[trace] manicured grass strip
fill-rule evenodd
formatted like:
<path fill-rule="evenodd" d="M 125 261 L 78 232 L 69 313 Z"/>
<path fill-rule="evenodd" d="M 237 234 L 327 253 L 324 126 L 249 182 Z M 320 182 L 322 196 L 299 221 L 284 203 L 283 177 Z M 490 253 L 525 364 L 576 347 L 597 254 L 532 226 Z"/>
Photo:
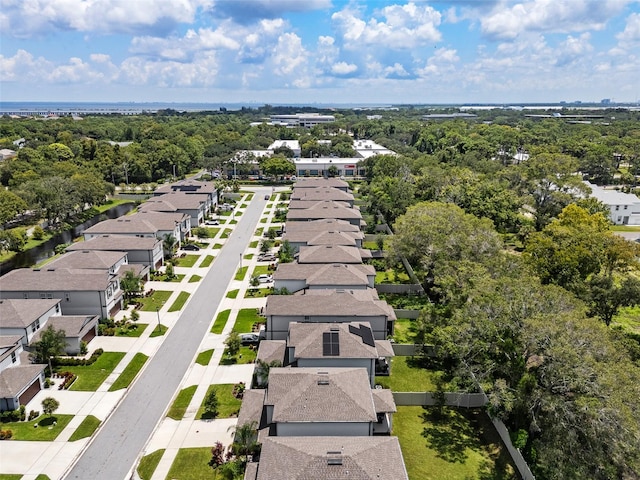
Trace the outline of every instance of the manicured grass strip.
<path fill-rule="evenodd" d="M 168 310 L 168 312 L 180 311 L 184 306 L 188 299 L 191 293 L 187 292 L 181 291 L 178 296 L 178 297 L 171 306 Z"/>
<path fill-rule="evenodd" d="M 220 237 L 221 238 L 228 238 L 232 231 L 232 229 L 229 229 L 225 228 L 222 233 Z"/>
<path fill-rule="evenodd" d="M 254 363 L 257 356 L 257 349 L 253 349 L 247 346 L 241 346 L 240 350 L 238 355 L 234 357 L 229 357 L 227 349 L 224 350 L 223 355 L 220 362 L 221 365 L 226 365 L 247 364 Z"/>
<path fill-rule="evenodd" d="M 196 363 L 197 363 L 204 366 L 208 365 L 211 359 L 214 352 L 214 349 L 210 349 L 199 353 L 196 359 Z"/>
<path fill-rule="evenodd" d="M 238 293 L 239 291 L 238 289 L 234 289 L 227 292 L 226 295 L 227 298 L 231 298 L 233 299 L 237 298 Z"/>
<path fill-rule="evenodd" d="M 184 274 L 174 274 L 173 278 L 168 278 L 166 274 L 162 274 L 158 275 L 154 275 L 152 278 L 153 281 L 159 281 L 177 283 L 181 282 L 182 280 L 185 276 Z"/>
<path fill-rule="evenodd" d="M 255 231 L 254 236 L 256 236 L 261 237 L 263 232 L 263 228 L 259 228 Z M 256 245 L 257 247 L 257 242 Z"/>
<path fill-rule="evenodd" d="M 73 433 L 69 439 L 71 442 L 92 436 L 99 426 L 101 422 L 98 418 L 92 415 L 88 415 L 81 423 Z"/>
<path fill-rule="evenodd" d="M 133 358 L 109 389 L 109 391 L 116 391 L 128 387 L 148 359 L 147 355 L 137 352 Z"/>
<path fill-rule="evenodd" d="M 10 422 L 0 424 L 2 430 L 11 430 L 13 433 L 12 440 L 29 441 L 54 441 L 57 437 L 73 418 L 73 415 L 55 414 L 51 416 L 42 415 L 36 419 L 28 422 Z M 34 428 L 34 424 L 38 424 L 38 428 Z M 56 425 L 53 425 L 55 421 Z"/>
<path fill-rule="evenodd" d="M 0 474 L 0 480 L 19 480 L 21 479 L 23 475 L 21 474 Z"/>
<path fill-rule="evenodd" d="M 207 255 L 201 263 L 200 266 L 202 268 L 209 267 L 213 261 L 215 257 L 211 255 Z"/>
<path fill-rule="evenodd" d="M 140 462 L 137 468 L 137 472 L 142 480 L 151 480 L 152 477 L 166 449 L 159 449 L 141 458 Z"/>
<path fill-rule="evenodd" d="M 194 283 L 199 282 L 202 278 L 201 276 L 197 275 L 193 275 L 189 278 L 188 283 Z"/>
<path fill-rule="evenodd" d="M 223 245 L 219 243 L 215 243 L 212 247 L 214 249 L 221 249 Z"/>
<path fill-rule="evenodd" d="M 152 338 L 165 335 L 169 328 L 163 325 L 158 325 L 160 326 L 155 326 L 151 334 L 150 333 L 150 338 Z"/>
<path fill-rule="evenodd" d="M 375 378 L 376 383 L 397 392 L 416 392 L 435 391 L 436 387 L 437 379 L 440 374 L 436 371 L 426 369 L 421 357 L 396 356 L 391 359 L 391 376 L 381 376 Z M 447 385 L 444 385 L 447 392 Z"/>
<path fill-rule="evenodd" d="M 262 223 L 267 223 L 268 218 L 264 217 L 266 218 L 261 218 L 259 222 Z"/>
<path fill-rule="evenodd" d="M 265 318 L 257 314 L 255 308 L 249 308 L 247 309 L 241 309 L 238 313 L 238 315 L 233 327 L 232 331 L 238 333 L 247 333 L 252 331 L 252 327 L 254 323 L 265 323 Z"/>
<path fill-rule="evenodd" d="M 237 271 L 234 278 L 236 280 L 243 280 L 246 274 L 248 267 L 244 266 L 245 267 L 240 267 Z"/>
<path fill-rule="evenodd" d="M 36 478 L 35 480 L 51 480 L 49 479 L 51 478 L 44 474 L 39 474 Z"/>
<path fill-rule="evenodd" d="M 122 328 L 115 328 L 115 336 L 120 337 L 135 338 L 140 337 L 148 325 L 143 323 L 135 323 L 132 327 L 124 329 Z"/>
<path fill-rule="evenodd" d="M 166 480 L 215 480 L 223 477 L 218 477 L 215 471 L 211 469 L 208 465 L 209 460 L 211 460 L 211 447 L 198 447 L 196 448 L 187 448 L 179 449 L 175 459 L 167 475 Z"/>
<path fill-rule="evenodd" d="M 197 389 L 197 385 L 193 385 L 181 390 L 176 397 L 173 403 L 168 411 L 167 416 L 168 417 L 178 421 L 182 419 Z"/>
<path fill-rule="evenodd" d="M 156 290 L 151 296 L 138 299 L 138 302 L 142 303 L 141 311 L 155 311 L 158 309 L 162 308 L 163 304 L 168 300 L 173 292 L 169 291 Z"/>
<path fill-rule="evenodd" d="M 200 257 L 201 256 L 197 255 L 187 254 L 187 255 L 183 257 L 179 257 L 174 259 L 175 266 L 182 267 L 193 267 L 193 266 Z"/>
<path fill-rule="evenodd" d="M 210 385 L 205 396 L 205 399 L 212 390 L 216 391 L 218 402 L 218 414 L 216 418 L 228 418 L 238 413 L 241 405 L 241 400 L 234 397 L 232 394 L 234 384 L 216 384 L 214 385 Z M 204 412 L 204 407 L 201 405 L 196 415 L 196 419 L 211 418 L 207 416 L 203 416 Z"/>
<path fill-rule="evenodd" d="M 394 418 L 393 435 L 398 436 L 408 474 L 410 480 L 434 479 L 451 480 L 467 479 L 472 480 L 488 479 L 497 480 L 505 480 L 515 478 L 514 472 L 495 432 L 483 412 L 451 409 L 444 408 L 439 416 L 434 408 L 399 406 Z"/>
<path fill-rule="evenodd" d="M 229 221 L 229 224 L 237 224 L 238 222 L 237 220 L 233 219 Z"/>
<path fill-rule="evenodd" d="M 243 259 L 250 260 L 253 258 L 254 254 L 250 253 L 243 255 Z"/>
<path fill-rule="evenodd" d="M 259 241 L 257 240 L 250 242 L 249 247 L 250 248 L 257 248 L 259 243 Z"/>
<path fill-rule="evenodd" d="M 216 236 L 220 230 L 220 228 L 218 227 L 213 227 L 215 228 L 209 227 L 205 227 L 208 229 L 209 233 L 209 238 L 212 238 Z"/>
<path fill-rule="evenodd" d="M 60 372 L 68 371 L 77 375 L 77 378 L 68 390 L 75 391 L 95 391 L 106 379 L 125 356 L 125 352 L 104 352 L 99 357 L 92 365 L 82 366 L 62 366 L 57 369 Z"/>
<path fill-rule="evenodd" d="M 211 329 L 211 333 L 217 334 L 221 334 L 225 326 L 230 314 L 231 310 L 225 310 L 220 312 L 217 316 L 215 321 Z"/>

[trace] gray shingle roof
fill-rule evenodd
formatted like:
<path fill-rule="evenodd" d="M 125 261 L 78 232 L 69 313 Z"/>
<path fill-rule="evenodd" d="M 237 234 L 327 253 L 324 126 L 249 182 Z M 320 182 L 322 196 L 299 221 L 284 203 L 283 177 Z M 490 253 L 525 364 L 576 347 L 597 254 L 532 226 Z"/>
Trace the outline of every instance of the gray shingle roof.
<path fill-rule="evenodd" d="M 60 299 L 5 299 L 0 301 L 0 326 L 4 328 L 25 328 L 30 325 L 57 304 L 60 303 Z"/>
<path fill-rule="evenodd" d="M 264 405 L 264 401 L 266 390 L 262 389 L 247 389 L 244 393 L 240 410 L 238 416 L 237 426 L 241 426 L 247 423 L 254 421 L 256 422 L 256 429 L 259 429 Z"/>
<path fill-rule="evenodd" d="M 264 405 L 273 405 L 273 422 L 375 422 L 377 418 L 372 397 L 369 377 L 365 368 L 271 368 L 269 376 L 269 383 Z"/>
<path fill-rule="evenodd" d="M 141 211 L 148 207 L 153 209 L 152 204 L 158 204 L 162 208 L 166 208 L 166 210 L 155 210 L 158 211 L 176 211 L 182 209 L 187 209 L 191 210 L 198 209 L 202 204 L 207 202 L 208 195 L 204 194 L 180 192 L 174 192 L 156 196 L 150 198 L 142 204 L 140 209 Z"/>
<path fill-rule="evenodd" d="M 359 228 L 345 220 L 333 219 L 330 218 L 326 219 L 313 220 L 306 222 L 294 222 L 286 225 L 285 234 L 296 234 L 300 232 L 304 232 L 308 234 L 326 231 L 341 231 L 360 232 Z"/>
<path fill-rule="evenodd" d="M 327 200 L 309 200 L 302 199 L 298 200 L 291 200 L 288 205 L 289 210 L 301 209 L 318 208 L 323 208 L 327 207 L 331 208 L 335 207 L 350 208 L 354 208 L 348 203 L 343 201 Z"/>
<path fill-rule="evenodd" d="M 323 188 L 332 187 L 339 188 L 343 189 L 348 188 L 348 183 L 338 178 L 324 178 L 319 177 L 315 178 L 299 178 L 294 184 L 294 188 Z"/>
<path fill-rule="evenodd" d="M 126 234 L 130 235 L 141 234 L 155 234 L 159 231 L 169 231 L 175 229 L 175 222 L 183 222 L 189 218 L 188 214 L 180 213 L 158 212 L 139 212 L 132 215 L 128 215 L 115 219 L 111 219 L 100 222 L 85 230 L 84 234 Z"/>
<path fill-rule="evenodd" d="M 55 316 L 49 317 L 46 327 L 50 325 L 56 330 L 64 330 L 66 338 L 75 338 L 80 336 L 92 326 L 94 326 L 98 323 L 99 319 L 97 315 L 64 315 L 62 316 Z M 31 345 L 39 340 L 44 329 L 40 328 L 32 338 L 30 343 Z"/>
<path fill-rule="evenodd" d="M 397 409 L 393 395 L 391 389 L 373 389 L 372 392 L 376 413 L 392 413 L 397 411 Z"/>
<path fill-rule="evenodd" d="M 269 437 L 263 441 L 256 480 L 319 480 L 338 479 L 361 480 L 408 480 L 408 476 L 397 437 L 376 436 L 372 437 Z"/>
<path fill-rule="evenodd" d="M 173 192 L 181 192 L 193 194 L 203 194 L 201 193 L 212 194 L 218 190 L 213 183 L 203 182 L 195 180 L 182 180 L 169 184 L 160 186 L 155 190 L 154 194 L 163 194 Z"/>
<path fill-rule="evenodd" d="M 0 277 L 0 292 L 5 291 L 9 292 L 54 291 L 103 291 L 107 289 L 112 278 L 108 272 L 97 270 L 82 270 L 64 269 L 46 270 L 16 269 Z"/>
<path fill-rule="evenodd" d="M 307 285 L 311 286 L 318 285 L 354 286 L 369 285 L 368 276 L 375 276 L 375 269 L 372 265 L 356 264 L 342 264 L 338 263 L 326 264 L 313 264 L 285 263 L 279 265 L 273 276 L 274 280 L 306 280 Z"/>
<path fill-rule="evenodd" d="M 256 360 L 262 360 L 263 362 L 270 363 L 277 360 L 283 363 L 286 349 L 286 342 L 283 340 L 262 340 L 260 343 Z"/>
<path fill-rule="evenodd" d="M 122 261 L 126 253 L 118 251 L 86 250 L 80 250 L 66 253 L 53 261 L 47 264 L 46 269 L 53 268 L 57 269 L 61 268 L 72 269 L 110 269 L 116 264 Z"/>
<path fill-rule="evenodd" d="M 341 291 L 317 289 L 318 290 L 308 290 L 302 295 L 271 295 L 267 297 L 265 312 L 267 316 L 325 316 L 329 315 L 333 317 L 340 316 L 384 316 L 395 321 L 396 317 L 392 308 L 384 300 L 377 300 L 373 292 L 369 292 L 370 289 L 364 290 Z"/>
<path fill-rule="evenodd" d="M 162 240 L 152 237 L 139 237 L 116 235 L 101 235 L 85 241 L 77 242 L 67 247 L 66 251 L 89 250 L 120 251 L 152 250 Z"/>
<path fill-rule="evenodd" d="M 354 202 L 354 197 L 352 193 L 332 187 L 301 188 L 295 188 L 295 186 L 291 195 L 291 200 L 304 200 L 309 201 L 328 200 Z"/>
<path fill-rule="evenodd" d="M 354 246 L 338 245 L 316 245 L 314 246 L 301 246 L 299 250 L 298 259 L 298 263 L 304 264 L 305 263 L 324 264 L 333 263 L 356 264 L 362 263 L 361 250 Z"/>
<path fill-rule="evenodd" d="M 360 328 L 360 325 L 364 325 L 370 329 L 369 322 L 346 322 L 344 323 L 291 323 L 289 326 L 289 334 L 287 346 L 291 347 L 295 347 L 295 358 L 328 358 L 323 353 L 323 333 L 332 331 L 337 332 L 339 341 L 339 355 L 330 358 L 377 358 L 380 356 L 375 345 L 371 346 L 364 343 L 362 337 L 350 332 L 349 325 Z"/>
<path fill-rule="evenodd" d="M 46 364 L 36 364 L 34 365 L 19 365 L 5 369 L 0 374 L 0 398 L 12 398 L 17 396 L 23 390 L 33 382 L 47 366 Z"/>
<path fill-rule="evenodd" d="M 308 208 L 289 209 L 287 213 L 287 220 L 296 220 L 335 219 L 362 219 L 361 213 L 358 209 L 350 208 L 339 205 L 334 202 L 319 202 Z"/>

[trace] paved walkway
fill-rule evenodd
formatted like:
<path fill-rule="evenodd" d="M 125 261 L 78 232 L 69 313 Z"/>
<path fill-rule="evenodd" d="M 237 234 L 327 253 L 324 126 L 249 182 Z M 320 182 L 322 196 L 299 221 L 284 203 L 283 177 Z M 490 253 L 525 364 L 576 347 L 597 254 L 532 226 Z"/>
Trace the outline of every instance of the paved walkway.
<path fill-rule="evenodd" d="M 101 347 L 106 351 L 125 352 L 125 356 L 96 392 L 80 392 L 52 389 L 41 391 L 27 406 L 27 410 L 40 410 L 43 397 L 52 396 L 61 402 L 57 413 L 74 415 L 73 419 L 54 442 L 0 442 L 0 473 L 23 473 L 23 480 L 34 480 L 39 473 L 47 474 L 52 480 L 61 478 L 124 479 L 135 477 L 135 466 L 141 456 L 162 448 L 166 450 L 154 474 L 153 479 L 164 479 L 179 449 L 189 447 L 210 447 L 218 440 L 228 445 L 231 441 L 230 429 L 235 426 L 236 419 L 196 420 L 195 416 L 210 384 L 243 382 L 250 384 L 254 365 L 219 366 L 224 348 L 223 342 L 231 330 L 237 314 L 241 308 L 259 308 L 267 302 L 264 298 L 244 299 L 258 251 L 258 247 L 248 248 L 249 243 L 259 239 L 253 235 L 257 226 L 269 228 L 276 202 L 262 217 L 268 216 L 267 223 L 257 223 L 266 203 L 263 198 L 270 189 L 257 190 L 251 203 L 240 217 L 228 217 L 239 220 L 236 225 L 222 224 L 215 238 L 209 240 L 210 247 L 197 252 L 200 257 L 193 267 L 175 267 L 175 273 L 186 275 L 180 283 L 148 281 L 146 288 L 174 291 L 159 312 L 140 312 L 139 324 L 149 324 L 139 338 L 111 337 L 96 337 L 89 345 L 91 351 Z M 151 357 L 125 397 L 126 390 L 108 392 L 109 388 L 138 351 Z M 163 416 L 177 391 L 191 385 L 199 385 L 183 419 L 179 422 Z M 87 415 L 92 415 L 104 422 L 93 438 L 67 442 L 70 436 Z M 231 309 L 231 315 L 221 335 L 207 333 L 218 311 Z M 167 312 L 181 290 L 192 295 L 182 312 Z M 232 280 L 242 254 L 253 253 L 253 257 L 242 261 L 249 269 L 243 281 Z M 214 349 L 214 354 L 208 366 L 197 365 L 194 360 L 197 352 Z M 158 316 L 161 323 L 169 328 L 168 335 L 149 338 L 158 323 Z M 217 257 L 210 267 L 199 267 L 208 254 Z M 236 300 L 224 297 L 225 291 L 239 289 Z M 234 230 L 229 239 L 220 238 L 226 227 Z M 203 277 L 199 282 L 188 283 L 192 275 Z M 225 245 L 220 251 L 210 248 L 217 242 Z M 125 412 L 127 419 L 118 421 L 119 412 Z M 130 313 L 126 311 L 118 313 L 116 320 Z M 191 337 L 191 350 L 185 343 Z M 168 360 L 160 365 L 161 356 Z M 173 375 L 175 386 L 169 381 Z"/>

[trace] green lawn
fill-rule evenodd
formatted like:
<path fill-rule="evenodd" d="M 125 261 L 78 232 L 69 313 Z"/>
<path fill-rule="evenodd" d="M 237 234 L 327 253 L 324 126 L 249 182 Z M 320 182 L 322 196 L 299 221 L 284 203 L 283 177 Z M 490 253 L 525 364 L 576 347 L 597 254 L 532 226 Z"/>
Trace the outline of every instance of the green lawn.
<path fill-rule="evenodd" d="M 232 231 L 232 229 L 225 228 L 220 236 L 220 238 L 228 238 Z"/>
<path fill-rule="evenodd" d="M 126 354 L 123 352 L 103 352 L 92 365 L 82 366 L 61 366 L 56 369 L 59 372 L 69 371 L 77 375 L 77 378 L 68 390 L 75 391 L 96 391 L 97 389 L 111 373 Z"/>
<path fill-rule="evenodd" d="M 254 236 L 256 236 L 261 237 L 264 229 L 262 227 L 260 228 L 259 228 L 255 231 Z M 251 248 L 254 248 L 258 246 L 258 241 L 255 241 L 255 246 Z M 250 245 L 252 245 L 251 243 Z"/>
<path fill-rule="evenodd" d="M 250 253 L 248 253 L 243 255 L 243 259 L 250 260 L 253 258 L 254 254 Z"/>
<path fill-rule="evenodd" d="M 246 309 L 241 309 L 238 313 L 238 315 L 234 324 L 232 331 L 238 333 L 246 333 L 252 331 L 252 327 L 254 323 L 265 323 L 265 318 L 261 316 L 257 313 L 255 308 L 250 308 Z"/>
<path fill-rule="evenodd" d="M 262 288 L 258 287 L 255 288 L 251 287 L 245 292 L 244 298 L 263 298 L 273 293 L 273 288 L 271 287 Z"/>
<path fill-rule="evenodd" d="M 254 241 L 250 242 L 249 247 L 250 248 L 257 248 L 259 243 L 259 241 L 255 240 L 257 241 Z"/>
<path fill-rule="evenodd" d="M 221 249 L 223 245 L 220 243 L 216 243 L 211 247 L 214 249 Z"/>
<path fill-rule="evenodd" d="M 190 295 L 190 293 L 189 292 L 181 291 L 176 299 L 168 310 L 168 312 L 180 311 L 184 306 L 188 299 Z"/>
<path fill-rule="evenodd" d="M 19 480 L 21 479 L 23 475 L 21 474 L 0 474 L 0 480 Z"/>
<path fill-rule="evenodd" d="M 196 448 L 184 448 L 179 450 L 166 478 L 166 480 L 216 480 L 217 476 L 215 471 L 208 466 L 208 463 L 211 458 L 211 447 L 200 447 Z"/>
<path fill-rule="evenodd" d="M 256 276 L 258 276 L 262 274 L 270 274 L 272 270 L 269 270 L 269 265 L 259 265 L 254 268 L 254 269 L 251 275 L 252 278 Z"/>
<path fill-rule="evenodd" d="M 197 385 L 193 385 L 181 390 L 176 397 L 173 403 L 167 413 L 167 416 L 173 419 L 178 421 L 182 419 L 197 389 Z"/>
<path fill-rule="evenodd" d="M 267 223 L 268 217 L 263 217 L 265 218 L 261 218 L 259 222 L 262 223 Z"/>
<path fill-rule="evenodd" d="M 160 324 L 155 326 L 151 334 L 150 333 L 150 338 L 152 338 L 165 335 L 165 334 L 168 330 L 168 327 L 165 326 Z"/>
<path fill-rule="evenodd" d="M 235 219 L 231 219 L 228 223 L 228 224 L 233 225 L 237 224 L 239 222 Z"/>
<path fill-rule="evenodd" d="M 137 468 L 137 472 L 142 480 L 151 480 L 152 477 L 165 451 L 165 449 L 159 449 L 141 458 L 140 462 Z"/>
<path fill-rule="evenodd" d="M 183 257 L 177 257 L 173 259 L 175 266 L 180 267 L 193 267 L 196 262 L 200 257 L 199 255 L 188 254 Z"/>
<path fill-rule="evenodd" d="M 610 226 L 610 231 L 629 232 L 640 232 L 640 226 L 626 225 L 614 225 Z"/>
<path fill-rule="evenodd" d="M 248 267 L 244 266 L 238 269 L 235 275 L 234 279 L 239 281 L 243 280 L 246 274 Z"/>
<path fill-rule="evenodd" d="M 416 324 L 415 320 L 404 318 L 398 318 L 395 322 L 394 329 L 394 333 L 393 338 L 396 343 L 407 343 L 411 344 L 415 343 L 415 337 L 417 333 Z"/>
<path fill-rule="evenodd" d="M 199 353 L 195 361 L 197 363 L 204 366 L 208 365 L 211 359 L 214 352 L 214 349 L 210 349 Z"/>
<path fill-rule="evenodd" d="M 71 442 L 92 436 L 99 426 L 101 422 L 98 418 L 92 415 L 88 415 L 81 423 L 73 433 L 69 439 Z"/>
<path fill-rule="evenodd" d="M 393 435 L 398 436 L 410 480 L 504 480 L 517 478 L 499 439 L 486 415 L 482 412 L 451 409 L 445 408 L 439 417 L 435 408 L 399 406 L 394 418 Z"/>
<path fill-rule="evenodd" d="M 404 271 L 399 271 L 392 269 L 388 269 L 384 272 L 376 272 L 375 284 L 394 284 L 411 283 L 408 274 Z"/>
<path fill-rule="evenodd" d="M 206 227 L 209 232 L 209 238 L 212 238 L 216 236 L 221 229 L 218 227 Z"/>
<path fill-rule="evenodd" d="M 148 325 L 143 323 L 135 323 L 128 326 L 128 328 L 123 328 L 119 327 L 115 329 L 115 336 L 120 337 L 136 338 L 141 336 L 144 331 Z"/>
<path fill-rule="evenodd" d="M 28 422 L 15 422 L 1 423 L 0 426 L 3 430 L 11 430 L 13 433 L 12 440 L 29 441 L 54 441 L 57 437 L 73 418 L 73 415 L 53 414 L 52 416 L 42 415 L 36 419 Z M 37 429 L 33 426 L 37 424 Z M 56 425 L 52 425 L 55 421 Z"/>
<path fill-rule="evenodd" d="M 257 355 L 257 349 L 252 349 L 248 346 L 241 346 L 240 350 L 238 355 L 234 357 L 230 357 L 226 348 L 224 351 L 220 363 L 222 365 L 249 364 L 255 362 Z"/>
<path fill-rule="evenodd" d="M 152 295 L 148 297 L 144 297 L 137 300 L 142 305 L 140 310 L 149 312 L 154 311 L 161 308 L 164 304 L 170 297 L 173 292 L 169 291 L 156 290 Z"/>
<path fill-rule="evenodd" d="M 226 297 L 234 299 L 237 298 L 239 291 L 238 289 L 233 289 L 235 290 L 231 290 L 226 293 Z"/>
<path fill-rule="evenodd" d="M 215 321 L 211 329 L 211 333 L 217 334 L 221 334 L 228 320 L 230 314 L 230 310 L 225 310 L 220 312 L 217 316 Z"/>
<path fill-rule="evenodd" d="M 216 391 L 218 402 L 218 414 L 216 418 L 229 418 L 233 416 L 236 416 L 239 411 L 241 404 L 241 400 L 234 397 L 232 394 L 234 384 L 216 384 L 214 385 L 210 385 L 205 396 L 205 398 L 212 390 Z M 206 419 L 212 417 L 204 416 L 204 407 L 201 405 L 196 415 L 196 419 Z"/>
<path fill-rule="evenodd" d="M 178 283 L 182 281 L 183 278 L 184 280 L 185 275 L 183 274 L 174 274 L 174 276 L 173 277 L 169 279 L 166 274 L 157 274 L 152 277 L 153 282 L 154 281 L 158 281 L 169 282 Z"/>
<path fill-rule="evenodd" d="M 200 265 L 201 268 L 209 267 L 213 261 L 215 257 L 211 255 L 207 255 L 203 260 Z"/>
<path fill-rule="evenodd" d="M 202 278 L 201 276 L 197 275 L 193 275 L 189 278 L 188 283 L 194 283 L 199 282 Z"/>
<path fill-rule="evenodd" d="M 409 357 L 397 356 L 391 358 L 391 372 L 390 376 L 379 376 L 375 377 L 376 383 L 397 392 L 415 392 L 436 391 L 436 383 L 439 373 L 435 371 L 425 369 L 422 365 L 419 357 Z"/>
<path fill-rule="evenodd" d="M 109 391 L 116 391 L 120 389 L 127 388 L 147 361 L 149 357 L 143 353 L 137 352 L 132 359 L 109 389 Z"/>

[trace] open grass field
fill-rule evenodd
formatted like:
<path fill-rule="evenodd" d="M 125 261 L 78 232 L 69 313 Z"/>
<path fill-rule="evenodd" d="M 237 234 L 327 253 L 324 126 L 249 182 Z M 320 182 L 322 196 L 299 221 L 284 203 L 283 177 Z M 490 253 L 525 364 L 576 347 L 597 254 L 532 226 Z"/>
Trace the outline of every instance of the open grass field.
<path fill-rule="evenodd" d="M 393 435 L 398 436 L 410 480 L 509 480 L 517 478 L 509 458 L 489 420 L 483 412 L 452 409 L 444 408 L 439 416 L 435 408 L 400 406 L 394 417 Z"/>
<path fill-rule="evenodd" d="M 125 356 L 125 352 L 103 352 L 100 356 L 92 365 L 82 366 L 62 366 L 57 369 L 59 372 L 68 371 L 77 375 L 77 378 L 68 390 L 75 391 L 95 391 L 106 379 Z"/>

